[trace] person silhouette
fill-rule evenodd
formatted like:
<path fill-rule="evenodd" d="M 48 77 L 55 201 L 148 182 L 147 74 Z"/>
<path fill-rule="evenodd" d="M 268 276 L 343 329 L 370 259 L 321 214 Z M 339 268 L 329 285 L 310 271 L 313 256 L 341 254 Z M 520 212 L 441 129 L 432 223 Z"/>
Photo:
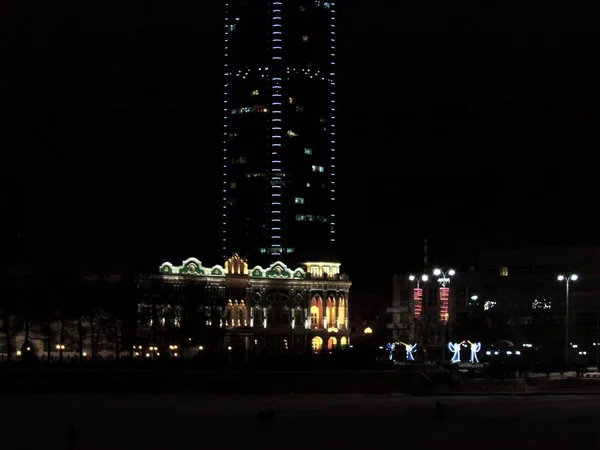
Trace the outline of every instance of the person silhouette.
<path fill-rule="evenodd" d="M 77 441 L 77 432 L 73 423 L 71 422 L 67 431 L 67 450 L 75 450 Z"/>

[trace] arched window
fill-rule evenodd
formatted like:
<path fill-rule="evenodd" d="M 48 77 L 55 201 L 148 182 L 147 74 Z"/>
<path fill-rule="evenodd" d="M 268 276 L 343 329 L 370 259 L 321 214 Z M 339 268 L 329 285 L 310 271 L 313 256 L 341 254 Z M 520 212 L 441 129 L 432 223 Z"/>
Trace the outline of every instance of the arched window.
<path fill-rule="evenodd" d="M 339 301 L 338 310 L 339 326 L 340 328 L 344 328 L 345 326 L 346 312 L 346 300 L 344 297 L 340 297 Z"/>
<path fill-rule="evenodd" d="M 323 344 L 323 340 L 321 337 L 317 336 L 312 339 L 312 351 L 316 353 L 321 351 L 322 349 Z"/>
<path fill-rule="evenodd" d="M 253 326 L 256 327 L 262 328 L 263 326 L 263 312 L 261 306 L 257 306 L 253 308 Z"/>
<path fill-rule="evenodd" d="M 337 344 L 337 338 L 333 336 L 330 336 L 328 340 L 328 350 L 333 350 L 336 348 Z"/>
<path fill-rule="evenodd" d="M 301 326 L 304 327 L 304 316 L 302 308 L 298 305 L 294 310 L 295 326 L 297 327 Z"/>
<path fill-rule="evenodd" d="M 348 345 L 347 338 L 344 336 L 343 335 L 340 339 L 340 346 L 342 347 L 346 347 Z"/>
<path fill-rule="evenodd" d="M 310 311 L 311 317 L 311 329 L 317 329 L 322 327 L 323 305 L 322 299 L 317 295 L 312 298 Z"/>
<path fill-rule="evenodd" d="M 336 325 L 336 321 L 335 304 L 336 306 L 335 298 L 331 297 L 330 296 L 327 300 L 326 313 L 326 319 L 327 327 L 335 327 Z"/>

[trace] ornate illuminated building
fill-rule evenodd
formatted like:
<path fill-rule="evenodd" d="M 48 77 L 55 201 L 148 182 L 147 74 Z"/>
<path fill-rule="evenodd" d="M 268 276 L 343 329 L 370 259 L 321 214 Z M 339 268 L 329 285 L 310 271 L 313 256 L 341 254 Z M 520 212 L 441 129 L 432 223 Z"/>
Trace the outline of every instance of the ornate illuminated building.
<path fill-rule="evenodd" d="M 160 274 L 144 277 L 137 282 L 140 293 L 138 335 L 146 346 L 188 348 L 192 354 L 210 349 L 219 350 L 267 352 L 295 352 L 331 350 L 349 345 L 348 306 L 348 295 L 351 283 L 346 275 L 340 273 L 340 263 L 309 262 L 293 270 L 281 262 L 249 268 L 246 260 L 235 254 L 222 265 L 206 267 L 197 259 L 189 258 L 177 266 L 167 262 L 160 265 Z"/>
<path fill-rule="evenodd" d="M 222 249 L 224 258 L 236 251 L 244 257 L 261 264 L 280 259 L 288 261 L 331 260 L 335 258 L 336 228 L 336 64 L 336 2 L 316 0 L 227 0 L 225 4 L 226 13 L 225 34 L 225 56 L 222 212 Z"/>

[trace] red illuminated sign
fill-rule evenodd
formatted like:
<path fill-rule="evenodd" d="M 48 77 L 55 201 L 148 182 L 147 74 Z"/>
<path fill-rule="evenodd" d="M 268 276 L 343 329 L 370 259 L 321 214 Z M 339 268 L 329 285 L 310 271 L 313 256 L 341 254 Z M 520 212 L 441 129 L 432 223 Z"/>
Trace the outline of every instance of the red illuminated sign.
<path fill-rule="evenodd" d="M 414 316 L 417 320 L 420 316 L 422 311 L 422 289 L 418 288 L 414 288 Z"/>
<path fill-rule="evenodd" d="M 445 287 L 440 287 L 440 320 L 444 323 L 448 323 L 449 313 L 449 288 Z"/>

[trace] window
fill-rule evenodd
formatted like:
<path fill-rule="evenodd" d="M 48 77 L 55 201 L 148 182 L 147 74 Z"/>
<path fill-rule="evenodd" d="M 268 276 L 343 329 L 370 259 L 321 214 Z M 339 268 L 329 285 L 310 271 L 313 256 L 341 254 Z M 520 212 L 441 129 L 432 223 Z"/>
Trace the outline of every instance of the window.
<path fill-rule="evenodd" d="M 238 186 L 237 185 L 235 182 L 231 182 L 229 185 L 229 187 L 232 189 L 234 189 Z"/>
<path fill-rule="evenodd" d="M 320 274 L 319 266 L 311 266 L 310 271 L 311 275 L 315 276 L 319 276 Z"/>
<path fill-rule="evenodd" d="M 313 153 L 313 152 L 312 148 L 304 148 L 304 154 L 307 155 L 312 155 Z"/>
<path fill-rule="evenodd" d="M 437 304 L 438 298 L 437 293 L 438 295 L 438 291 L 435 289 L 432 289 L 428 290 L 428 299 L 427 303 L 428 307 L 435 307 Z"/>
<path fill-rule="evenodd" d="M 295 204 L 304 204 L 305 201 L 304 198 L 300 197 L 296 197 L 295 200 Z"/>
<path fill-rule="evenodd" d="M 304 106 L 298 106 L 297 104 L 296 108 L 296 112 L 301 113 L 305 112 L 304 111 Z"/>
<path fill-rule="evenodd" d="M 227 26 L 228 31 L 231 32 L 235 31 L 237 26 L 236 24 L 231 24 Z"/>
<path fill-rule="evenodd" d="M 231 114 L 234 115 L 243 114 L 254 113 L 252 112 L 259 113 L 267 113 L 269 112 L 269 108 L 267 106 L 263 105 L 255 105 L 257 106 L 239 108 L 235 109 L 231 109 Z"/>
<path fill-rule="evenodd" d="M 296 137 L 299 135 L 297 134 L 293 131 L 292 130 L 288 130 L 287 133 L 288 137 Z"/>
<path fill-rule="evenodd" d="M 313 165 L 312 167 L 312 171 L 314 172 L 318 172 L 323 173 L 324 171 L 324 167 L 322 166 Z"/>
<path fill-rule="evenodd" d="M 236 158 L 231 158 L 231 163 L 234 164 L 243 164 L 247 163 L 247 157 L 234 157 Z"/>
<path fill-rule="evenodd" d="M 259 90 L 252 90 L 251 92 L 251 96 L 258 96 L 259 94 Z"/>
<path fill-rule="evenodd" d="M 289 100 L 289 104 L 294 104 L 295 102 L 295 101 L 294 97 L 289 97 L 288 102 Z"/>
<path fill-rule="evenodd" d="M 401 291 L 400 292 L 400 299 L 399 297 L 401 307 L 409 307 L 410 295 L 408 290 L 403 290 Z"/>
<path fill-rule="evenodd" d="M 307 221 L 312 222 L 315 220 L 315 216 L 310 214 L 306 215 L 302 214 L 298 214 L 297 216 L 296 214 L 296 221 Z"/>
<path fill-rule="evenodd" d="M 309 188 L 311 186 L 310 183 L 307 183 L 306 186 L 307 187 Z"/>
<path fill-rule="evenodd" d="M 458 288 L 456 291 L 456 302 L 457 306 L 466 306 L 467 303 L 466 298 L 467 298 L 466 293 L 466 289 L 464 288 Z"/>
<path fill-rule="evenodd" d="M 236 204 L 236 199 L 228 199 L 227 202 L 228 205 L 231 206 L 235 206 Z"/>
<path fill-rule="evenodd" d="M 505 266 L 500 268 L 500 276 L 506 277 L 507 275 L 508 277 L 508 267 Z"/>
<path fill-rule="evenodd" d="M 303 36 L 302 37 L 302 41 L 304 42 L 308 42 L 309 40 L 309 36 L 305 35 Z"/>

